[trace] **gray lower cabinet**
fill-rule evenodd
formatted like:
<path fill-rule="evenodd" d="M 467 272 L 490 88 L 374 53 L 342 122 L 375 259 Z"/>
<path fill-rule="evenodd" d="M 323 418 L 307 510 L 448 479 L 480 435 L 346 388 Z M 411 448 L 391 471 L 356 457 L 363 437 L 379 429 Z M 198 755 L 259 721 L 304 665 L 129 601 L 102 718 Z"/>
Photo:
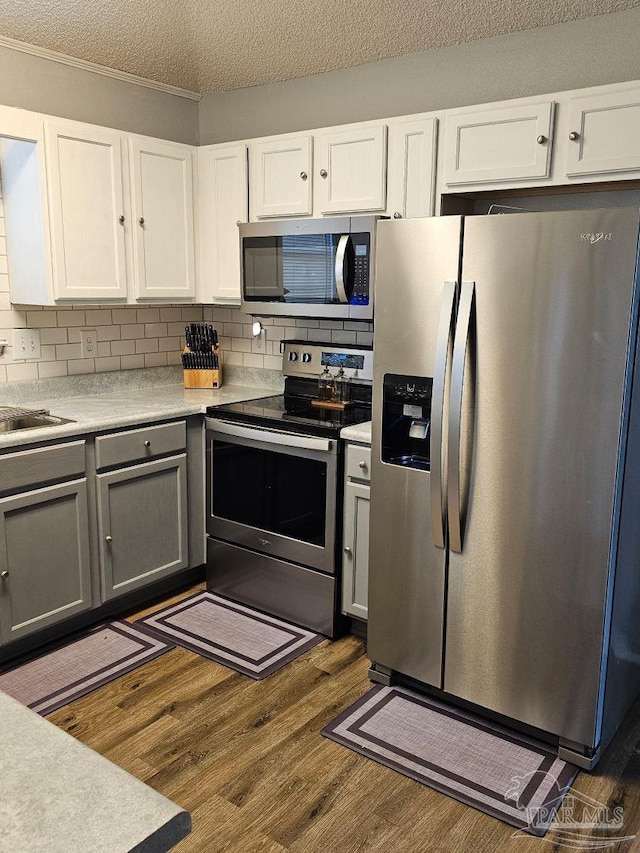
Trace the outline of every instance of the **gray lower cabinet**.
<path fill-rule="evenodd" d="M 91 576 L 86 477 L 14 495 L 0 499 L 0 641 L 4 644 L 88 610 L 92 605 Z"/>
<path fill-rule="evenodd" d="M 100 567 L 103 599 L 108 600 L 188 567 L 187 474 L 186 453 L 96 475 Z"/>
<path fill-rule="evenodd" d="M 370 449 L 350 444 L 347 448 L 345 473 L 343 531 L 343 557 L 342 612 L 365 621 L 368 615 L 369 520 L 370 496 L 369 475 L 370 465 Z"/>

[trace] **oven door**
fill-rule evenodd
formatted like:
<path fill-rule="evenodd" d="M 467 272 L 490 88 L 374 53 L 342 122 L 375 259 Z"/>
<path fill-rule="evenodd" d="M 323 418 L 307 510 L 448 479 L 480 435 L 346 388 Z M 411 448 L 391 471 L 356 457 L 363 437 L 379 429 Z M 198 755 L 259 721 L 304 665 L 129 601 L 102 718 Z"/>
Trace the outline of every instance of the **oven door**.
<path fill-rule="evenodd" d="M 211 536 L 256 551 L 330 573 L 335 573 L 338 441 L 248 426 L 214 418 L 206 418 L 207 449 L 207 533 Z"/>

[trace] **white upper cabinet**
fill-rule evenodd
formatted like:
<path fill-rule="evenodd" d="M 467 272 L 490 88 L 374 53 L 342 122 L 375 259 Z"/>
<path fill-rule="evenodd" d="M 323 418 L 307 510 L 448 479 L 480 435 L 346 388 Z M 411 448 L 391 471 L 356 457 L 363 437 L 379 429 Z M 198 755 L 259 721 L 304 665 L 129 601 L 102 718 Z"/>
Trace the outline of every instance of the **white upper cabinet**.
<path fill-rule="evenodd" d="M 569 178 L 598 174 L 605 175 L 640 169 L 640 87 L 617 92 L 569 98 L 569 128 L 566 144 L 566 174 Z"/>
<path fill-rule="evenodd" d="M 122 136 L 118 132 L 86 127 L 73 123 L 68 124 L 45 122 L 45 141 L 54 291 L 56 300 L 125 300 L 127 293 L 127 275 L 125 245 L 125 211 L 123 191 Z"/>
<path fill-rule="evenodd" d="M 448 186 L 546 179 L 550 174 L 551 152 L 554 106 L 554 101 L 535 101 L 520 105 L 512 103 L 508 106 L 494 106 L 484 109 L 447 111 L 445 119 L 445 133 L 444 182 Z"/>
<path fill-rule="evenodd" d="M 387 194 L 387 214 L 394 218 L 424 217 L 433 215 L 436 164 L 437 118 L 428 116 L 422 117 L 415 116 L 407 119 L 393 120 L 389 126 Z"/>
<path fill-rule="evenodd" d="M 129 143 L 132 207 L 132 224 L 136 298 L 140 300 L 153 299 L 194 299 L 195 293 L 194 202 L 193 198 L 194 152 L 190 146 L 155 140 L 131 138 Z"/>
<path fill-rule="evenodd" d="M 384 210 L 386 206 L 386 125 L 364 123 L 343 129 L 315 133 L 314 182 L 317 200 L 314 206 L 318 214 L 329 214 Z"/>
<path fill-rule="evenodd" d="M 204 302 L 231 300 L 235 302 L 240 300 L 240 253 L 238 225 L 248 221 L 247 144 L 217 145 L 200 148 L 198 152 L 199 200 L 199 249 L 198 300 Z"/>
<path fill-rule="evenodd" d="M 312 214 L 312 137 L 307 135 L 293 137 L 287 136 L 259 142 L 250 146 L 250 194 L 252 209 L 252 219 L 306 215 Z"/>

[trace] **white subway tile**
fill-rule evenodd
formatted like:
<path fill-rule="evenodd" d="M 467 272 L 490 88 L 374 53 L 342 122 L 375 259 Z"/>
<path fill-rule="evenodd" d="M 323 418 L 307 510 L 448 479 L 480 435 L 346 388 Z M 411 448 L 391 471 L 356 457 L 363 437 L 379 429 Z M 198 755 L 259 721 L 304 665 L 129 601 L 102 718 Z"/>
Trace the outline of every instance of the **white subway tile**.
<path fill-rule="evenodd" d="M 144 355 L 123 355 L 121 358 L 121 369 L 125 370 L 128 369 L 135 369 L 144 367 Z"/>
<path fill-rule="evenodd" d="M 35 329 L 37 328 L 56 327 L 56 311 L 50 312 L 28 310 L 26 313 L 26 317 L 27 327 Z"/>
<path fill-rule="evenodd" d="M 355 333 L 353 332 L 336 330 L 331 332 L 331 342 L 335 344 L 355 345 L 356 342 Z"/>
<path fill-rule="evenodd" d="M 160 322 L 168 323 L 169 322 L 176 322 L 181 321 L 182 317 L 180 307 L 160 307 Z"/>
<path fill-rule="evenodd" d="M 40 361 L 52 361 L 56 360 L 56 347 L 53 345 L 47 345 L 45 346 L 41 346 L 41 350 Z"/>
<path fill-rule="evenodd" d="M 239 352 L 251 352 L 251 341 L 241 338 L 232 338 L 232 350 Z"/>
<path fill-rule="evenodd" d="M 114 325 L 133 324 L 136 322 L 136 309 L 132 307 L 133 308 L 112 309 L 112 322 Z"/>
<path fill-rule="evenodd" d="M 96 372 L 107 372 L 120 370 L 120 357 L 99 357 L 95 359 L 95 368 Z"/>
<path fill-rule="evenodd" d="M 156 323 L 160 321 L 159 308 L 146 307 L 137 309 L 136 314 L 136 322 L 139 324 L 152 323 Z"/>
<path fill-rule="evenodd" d="M 310 319 L 305 317 L 304 319 L 296 319 L 294 324 L 298 327 L 307 328 L 317 328 L 321 322 L 318 320 Z"/>
<path fill-rule="evenodd" d="M 163 352 L 176 351 L 181 351 L 182 349 L 179 337 L 160 337 L 158 343 L 158 347 L 159 351 Z"/>
<path fill-rule="evenodd" d="M 144 355 L 144 359 L 145 367 L 153 367 L 166 366 L 167 362 L 167 356 L 166 352 L 156 352 L 152 353 L 148 353 Z"/>
<path fill-rule="evenodd" d="M 145 353 L 158 352 L 158 339 L 157 338 L 153 339 L 139 339 L 135 341 L 136 347 L 136 354 Z"/>
<path fill-rule="evenodd" d="M 6 254 L 2 256 L 0 256 L 0 274 L 7 274 L 8 272 L 8 266 Z"/>
<path fill-rule="evenodd" d="M 334 330 L 342 330 L 344 325 L 343 321 L 338 321 L 323 319 L 319 321 L 320 323 L 320 327 L 325 329 Z"/>
<path fill-rule="evenodd" d="M 110 342 L 107 341 L 103 342 L 97 342 L 97 357 L 106 357 L 111 355 L 111 346 Z"/>
<path fill-rule="evenodd" d="M 76 309 L 66 312 L 57 311 L 58 326 L 77 327 L 81 327 L 86 326 L 85 311 L 83 310 Z"/>
<path fill-rule="evenodd" d="M 97 341 L 104 341 L 119 340 L 121 336 L 121 330 L 123 327 L 119 326 L 110 326 L 96 326 L 96 335 Z"/>
<path fill-rule="evenodd" d="M 7 380 L 10 381 L 26 380 L 38 378 L 38 363 L 34 362 L 18 362 L 20 363 L 7 364 L 6 367 Z"/>
<path fill-rule="evenodd" d="M 269 369 L 281 371 L 282 367 L 282 360 L 280 356 L 268 355 L 264 355 L 264 368 Z"/>
<path fill-rule="evenodd" d="M 140 324 L 136 324 L 132 325 L 123 325 L 120 327 L 122 339 L 138 339 L 144 337 L 144 325 Z"/>
<path fill-rule="evenodd" d="M 66 376 L 68 371 L 66 361 L 42 361 L 38 363 L 38 372 L 39 378 L 52 378 Z"/>
<path fill-rule="evenodd" d="M 14 310 L 0 311 L 0 328 L 6 329 L 21 328 L 25 328 L 26 321 L 25 312 L 13 309 Z"/>
<path fill-rule="evenodd" d="M 185 333 L 185 323 L 181 322 L 176 322 L 172 323 L 167 323 L 167 336 L 178 336 L 183 342 Z"/>
<path fill-rule="evenodd" d="M 331 334 L 329 331 L 322 329 L 310 329 L 308 332 L 308 341 L 318 342 L 329 341 Z"/>
<path fill-rule="evenodd" d="M 146 323 L 145 326 L 145 337 L 149 338 L 156 337 L 166 337 L 168 333 L 167 332 L 167 323 Z"/>
<path fill-rule="evenodd" d="M 285 335 L 287 339 L 295 339 L 308 340 L 308 330 L 303 328 L 295 327 L 285 327 Z"/>
<path fill-rule="evenodd" d="M 0 311 L 7 311 L 11 309 L 11 305 L 10 296 L 9 292 L 4 292 L 0 289 Z"/>
<path fill-rule="evenodd" d="M 95 359 L 91 358 L 84 359 L 83 358 L 75 360 L 68 360 L 68 371 L 69 375 L 76 375 L 94 373 L 95 371 Z"/>
<path fill-rule="evenodd" d="M 7 274 L 2 274 L 0 277 L 0 292 L 9 292 L 10 288 L 9 278 Z"/>
<path fill-rule="evenodd" d="M 198 322 L 202 321 L 202 307 L 196 306 L 189 306 L 187 307 L 182 307 L 181 312 L 182 320 L 190 322 Z"/>
<path fill-rule="evenodd" d="M 356 343 L 360 345 L 364 345 L 373 346 L 373 332 L 356 332 Z"/>
<path fill-rule="evenodd" d="M 171 351 L 167 353 L 167 365 L 181 365 L 181 351 Z"/>
<path fill-rule="evenodd" d="M 86 325 L 91 328 L 99 326 L 110 325 L 112 324 L 112 314 L 111 310 L 105 310 L 102 309 L 98 310 L 86 310 Z"/>
<path fill-rule="evenodd" d="M 120 340 L 118 341 L 113 341 L 110 345 L 112 355 L 117 356 L 131 355 L 135 353 L 135 340 Z"/>
<path fill-rule="evenodd" d="M 232 315 L 232 309 L 225 307 L 214 307 L 211 312 L 211 322 L 219 324 L 229 322 L 233 322 Z"/>
<path fill-rule="evenodd" d="M 264 356 L 251 353 L 245 353 L 243 361 L 244 361 L 244 366 L 249 367 L 262 368 L 264 365 Z"/>
<path fill-rule="evenodd" d="M 80 343 L 76 343 L 56 346 L 56 360 L 75 359 L 81 359 L 82 355 L 82 351 Z"/>
<path fill-rule="evenodd" d="M 67 334 L 67 328 L 60 328 L 57 327 L 53 328 L 43 328 L 41 331 L 41 345 L 56 344 L 63 344 L 68 342 Z"/>
<path fill-rule="evenodd" d="M 222 334 L 227 337 L 244 337 L 243 332 L 243 328 L 241 324 L 233 323 L 224 323 L 222 330 L 218 329 L 218 332 Z"/>

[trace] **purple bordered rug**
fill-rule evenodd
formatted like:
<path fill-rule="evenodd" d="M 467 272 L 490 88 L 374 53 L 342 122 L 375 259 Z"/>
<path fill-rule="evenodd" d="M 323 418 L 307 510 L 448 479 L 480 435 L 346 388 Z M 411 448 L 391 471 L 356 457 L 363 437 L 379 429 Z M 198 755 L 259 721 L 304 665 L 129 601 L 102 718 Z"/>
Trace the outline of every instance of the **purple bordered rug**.
<path fill-rule="evenodd" d="M 256 679 L 264 679 L 326 638 L 319 634 L 309 631 L 205 591 L 158 611 L 135 622 L 160 637 Z"/>
<path fill-rule="evenodd" d="M 562 760 L 543 744 L 466 712 L 400 687 L 376 686 L 327 725 L 322 732 L 324 736 L 444 794 L 534 835 L 544 835 L 578 772 L 578 768 Z"/>
<path fill-rule="evenodd" d="M 40 652 L 23 663 L 4 668 L 0 676 L 0 689 L 31 709 L 44 716 L 152 660 L 173 648 L 174 644 L 158 638 L 124 621 L 117 620 L 96 627 L 76 639 Z"/>

